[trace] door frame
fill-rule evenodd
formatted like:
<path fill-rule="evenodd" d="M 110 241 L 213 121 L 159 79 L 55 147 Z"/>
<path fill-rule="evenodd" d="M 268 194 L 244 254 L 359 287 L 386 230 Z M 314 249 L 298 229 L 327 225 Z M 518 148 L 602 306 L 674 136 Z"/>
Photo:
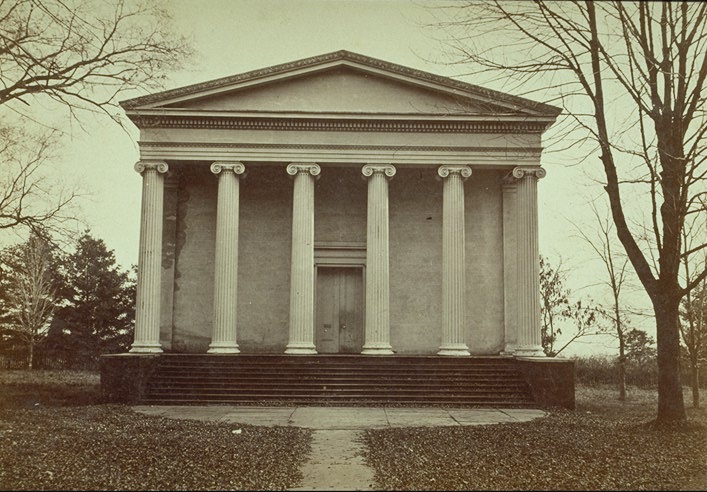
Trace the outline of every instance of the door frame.
<path fill-rule="evenodd" d="M 315 293 L 314 312 L 318 314 L 318 307 L 319 300 L 317 295 L 318 290 L 319 268 L 353 268 L 361 270 L 362 286 L 362 343 L 365 344 L 366 285 L 366 243 L 356 242 L 315 242 L 314 249 L 314 291 Z M 315 325 L 315 331 L 319 327 Z"/>

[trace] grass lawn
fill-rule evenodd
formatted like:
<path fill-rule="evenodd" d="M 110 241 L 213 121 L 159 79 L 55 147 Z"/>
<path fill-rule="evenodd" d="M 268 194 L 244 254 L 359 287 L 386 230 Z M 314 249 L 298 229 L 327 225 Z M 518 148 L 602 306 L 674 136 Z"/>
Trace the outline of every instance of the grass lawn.
<path fill-rule="evenodd" d="M 557 411 L 545 418 L 526 423 L 454 428 L 413 428 L 368 430 L 364 439 L 368 447 L 366 461 L 374 469 L 378 488 L 388 490 L 680 490 L 707 490 L 707 410 L 688 409 L 691 424 L 686 431 L 654 431 L 645 425 L 656 416 L 657 393 L 650 390 L 631 389 L 626 403 L 616 401 L 617 393 L 613 388 L 603 387 L 594 388 L 578 386 L 576 391 L 577 411 Z M 687 389 L 684 398 L 691 402 Z"/>
<path fill-rule="evenodd" d="M 136 414 L 128 406 L 100 404 L 99 379 L 98 374 L 69 371 L 0 371 L 0 490 L 81 490 L 150 489 L 154 490 L 197 489 L 283 490 L 295 486 L 301 478 L 299 468 L 308 453 L 311 432 L 285 426 L 272 428 L 167 419 Z"/>
<path fill-rule="evenodd" d="M 78 371 L 0 371 L 0 490 L 115 489 L 200 489 L 281 490 L 297 486 L 301 476 L 298 468 L 307 457 L 311 435 L 309 431 L 287 427 L 268 428 L 239 425 L 240 434 L 232 424 L 167 419 L 136 414 L 128 406 L 101 404 L 98 374 Z M 541 490 L 660 489 L 705 490 L 707 485 L 707 410 L 688 409 L 692 425 L 683 432 L 654 431 L 643 425 L 654 417 L 657 401 L 656 391 L 630 389 L 628 402 L 618 402 L 613 388 L 577 386 L 577 411 L 557 411 L 545 418 L 527 423 L 455 428 L 413 428 L 370 430 L 364 436 L 367 463 L 376 471 L 377 488 L 399 490 L 497 490 L 510 489 Z"/>

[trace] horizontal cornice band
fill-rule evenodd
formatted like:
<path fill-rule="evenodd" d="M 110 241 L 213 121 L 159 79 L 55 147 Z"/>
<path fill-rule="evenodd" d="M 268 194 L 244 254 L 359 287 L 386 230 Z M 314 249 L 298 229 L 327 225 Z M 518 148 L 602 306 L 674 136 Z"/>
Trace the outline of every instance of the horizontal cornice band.
<path fill-rule="evenodd" d="M 223 129 L 234 130 L 268 130 L 287 131 L 374 132 L 437 133 L 500 133 L 523 134 L 541 134 L 549 123 L 542 121 L 450 121 L 347 119 L 312 119 L 290 118 L 284 119 L 262 118 L 195 117 L 181 116 L 133 115 L 132 119 L 139 128 Z"/>
<path fill-rule="evenodd" d="M 524 164 L 529 165 L 539 165 L 541 148 L 475 147 L 354 145 L 314 144 L 252 144 L 224 143 L 172 142 L 140 142 L 140 154 L 142 159 L 156 159 L 186 161 L 228 160 L 266 162 L 309 162 L 342 164 L 351 163 L 382 163 L 424 165 L 458 164 L 463 165 L 504 166 Z"/>
<path fill-rule="evenodd" d="M 350 150 L 392 152 L 456 152 L 497 153 L 530 154 L 541 154 L 542 147 L 483 147 L 429 146 L 400 146 L 378 145 L 332 144 L 289 144 L 267 143 L 212 143 L 190 142 L 139 142 L 139 143 L 141 149 L 156 148 L 222 148 L 250 150 L 255 149 L 262 150 L 266 149 L 289 150 L 299 149 L 314 150 Z"/>

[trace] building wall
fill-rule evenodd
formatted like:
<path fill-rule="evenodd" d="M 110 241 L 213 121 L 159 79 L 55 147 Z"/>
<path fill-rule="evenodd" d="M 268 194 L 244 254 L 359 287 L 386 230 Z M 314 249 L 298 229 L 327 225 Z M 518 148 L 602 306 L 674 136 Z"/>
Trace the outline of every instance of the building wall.
<path fill-rule="evenodd" d="M 178 173 L 177 202 L 176 206 L 177 212 L 174 254 L 174 284 L 172 350 L 179 352 L 205 352 L 210 342 L 210 330 L 213 306 L 213 292 L 217 180 L 206 163 L 185 166 L 174 171 Z M 163 266 L 163 277 L 166 272 Z"/>
<path fill-rule="evenodd" d="M 283 352 L 288 340 L 291 238 L 292 179 L 285 171 L 285 165 L 247 165 L 247 176 L 240 179 L 239 249 L 238 342 L 243 352 Z M 390 235 L 390 301 L 391 343 L 395 352 L 413 354 L 435 353 L 440 343 L 442 277 L 442 182 L 436 178 L 436 169 L 399 167 L 396 176 L 389 181 Z M 174 274 L 172 350 L 205 353 L 210 342 L 212 317 L 217 181 L 206 164 L 189 163 L 178 179 L 173 263 L 163 261 L 163 282 Z M 496 354 L 503 348 L 503 278 L 501 189 L 498 171 L 477 171 L 466 181 L 467 287 L 467 343 L 474 354 Z M 361 167 L 328 167 L 324 167 L 315 187 L 315 244 L 366 244 L 367 184 L 361 174 Z M 168 303 L 163 299 L 163 312 Z"/>
<path fill-rule="evenodd" d="M 247 176 L 241 180 L 240 201 L 238 300 L 238 341 L 242 352 L 283 352 L 288 342 L 292 211 L 293 178 L 285 172 L 285 166 L 259 166 L 246 164 Z"/>
<path fill-rule="evenodd" d="M 367 184 L 361 172 L 361 166 L 351 167 L 324 167 L 315 185 L 315 243 L 338 243 L 344 245 L 354 243 L 366 243 L 367 197 Z"/>
<path fill-rule="evenodd" d="M 442 182 L 436 178 L 436 169 L 399 168 L 396 174 L 389 182 L 390 238 L 390 306 L 391 345 L 397 353 L 434 353 L 439 346 L 442 317 L 441 311 L 442 231 Z"/>
<path fill-rule="evenodd" d="M 466 303 L 467 343 L 472 354 L 497 354 L 504 348 L 503 259 L 502 198 L 501 179 L 503 172 L 488 170 L 475 170 L 465 184 L 466 282 L 467 299 Z"/>

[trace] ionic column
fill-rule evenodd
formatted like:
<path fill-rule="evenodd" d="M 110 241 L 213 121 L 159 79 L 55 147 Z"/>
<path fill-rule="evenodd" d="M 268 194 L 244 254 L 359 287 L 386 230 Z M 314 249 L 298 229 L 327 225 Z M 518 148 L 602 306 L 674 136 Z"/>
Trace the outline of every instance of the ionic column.
<path fill-rule="evenodd" d="M 442 292 L 443 302 L 443 318 L 442 341 L 438 354 L 455 356 L 464 355 L 470 355 L 469 350 L 464 340 L 465 322 L 465 231 L 464 180 L 471 176 L 472 172 L 471 167 L 458 165 L 444 165 L 439 167 L 438 174 L 444 180 L 443 193 L 443 284 Z"/>
<path fill-rule="evenodd" d="M 363 176 L 368 177 L 367 234 L 366 289 L 365 339 L 362 354 L 393 354 L 390 342 L 389 304 L 389 224 L 388 185 L 387 181 L 395 175 L 396 171 L 395 167 L 391 165 L 365 165 L 362 169 Z"/>
<path fill-rule="evenodd" d="M 544 356 L 541 341 L 539 283 L 538 207 L 537 202 L 537 181 L 546 175 L 545 170 L 539 167 L 527 167 L 521 166 L 513 169 L 512 176 L 517 179 L 517 239 L 518 243 L 517 272 L 518 300 L 517 337 L 517 345 L 514 352 L 514 356 Z"/>
<path fill-rule="evenodd" d="M 517 270 L 517 261 L 519 244 L 517 238 L 517 216 L 518 210 L 516 197 L 517 191 L 515 178 L 511 175 L 503 179 L 502 190 L 502 204 L 503 210 L 502 214 L 503 232 L 503 268 L 504 290 L 504 348 L 500 355 L 513 355 L 517 342 L 518 299 Z"/>
<path fill-rule="evenodd" d="M 216 230 L 215 267 L 214 283 L 214 303 L 212 337 L 208 353 L 240 353 L 237 342 L 237 292 L 238 258 L 239 202 L 239 175 L 244 173 L 245 167 L 241 162 L 215 162 L 210 166 L 211 171 L 218 176 L 217 215 Z"/>
<path fill-rule="evenodd" d="M 290 310 L 289 342 L 284 353 L 291 354 L 317 354 L 314 342 L 314 181 L 321 171 L 320 167 L 314 163 L 294 163 L 287 166 L 287 173 L 294 176 L 292 242 Z"/>
<path fill-rule="evenodd" d="M 130 352 L 135 353 L 161 353 L 162 349 L 159 339 L 160 321 L 160 296 L 162 249 L 163 201 L 164 192 L 163 175 L 168 169 L 167 163 L 162 161 L 139 161 L 135 166 L 135 170 L 143 176 L 142 193 L 138 269 L 134 339 Z"/>

